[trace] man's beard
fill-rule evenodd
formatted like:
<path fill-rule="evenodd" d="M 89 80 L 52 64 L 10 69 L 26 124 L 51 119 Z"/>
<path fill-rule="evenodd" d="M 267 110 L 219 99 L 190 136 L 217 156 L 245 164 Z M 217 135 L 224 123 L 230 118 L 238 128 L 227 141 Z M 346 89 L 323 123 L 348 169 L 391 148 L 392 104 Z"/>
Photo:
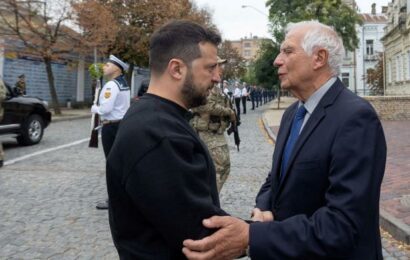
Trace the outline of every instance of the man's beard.
<path fill-rule="evenodd" d="M 194 84 L 193 77 L 191 72 L 188 72 L 183 85 L 182 92 L 181 90 L 184 99 L 187 106 L 187 108 L 197 107 L 203 105 L 207 104 L 207 97 L 206 93 L 200 93 Z"/>

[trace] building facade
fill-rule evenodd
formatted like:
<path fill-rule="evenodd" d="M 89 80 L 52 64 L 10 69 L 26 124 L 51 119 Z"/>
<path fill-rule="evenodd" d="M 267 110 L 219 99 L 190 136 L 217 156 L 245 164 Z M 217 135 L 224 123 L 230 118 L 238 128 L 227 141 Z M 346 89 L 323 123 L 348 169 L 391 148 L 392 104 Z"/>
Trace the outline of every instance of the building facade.
<path fill-rule="evenodd" d="M 344 59 L 340 77 L 344 84 L 355 93 L 362 96 L 368 95 L 372 95 L 370 88 L 366 82 L 367 72 L 370 69 L 375 67 L 379 60 L 380 55 L 383 53 L 384 49 L 381 40 L 384 34 L 384 28 L 387 23 L 387 16 L 383 13 L 376 13 L 376 7 L 373 3 L 371 13 L 363 13 L 359 14 L 364 24 L 356 26 L 357 37 L 359 38 L 359 44 L 356 50 L 352 52 L 346 52 Z"/>
<path fill-rule="evenodd" d="M 44 62 L 43 63 L 42 58 L 26 52 L 23 44 L 15 40 L 10 40 L 0 36 L 0 78 L 10 86 L 14 86 L 18 79 L 19 75 L 24 74 L 26 79 L 26 91 L 28 96 L 35 96 L 47 101 L 51 101 L 48 79 Z M 93 61 L 93 57 L 84 57 L 78 54 L 72 53 L 60 58 L 53 60 L 52 65 L 55 87 L 60 105 L 65 106 L 69 100 L 72 103 L 82 103 L 91 104 L 93 99 L 92 80 L 87 69 Z M 148 69 L 135 67 L 131 83 L 131 97 L 136 96 L 141 85 L 142 80 L 149 78 L 150 73 Z"/>
<path fill-rule="evenodd" d="M 245 37 L 240 39 L 241 40 L 235 40 L 231 41 L 232 47 L 234 47 L 238 52 L 246 61 L 250 61 L 255 59 L 257 55 L 262 43 L 265 39 L 250 35 L 252 36 L 249 38 Z"/>
<path fill-rule="evenodd" d="M 388 23 L 385 29 L 385 35 L 382 40 L 385 48 L 385 56 L 384 60 L 385 72 L 385 95 L 396 96 L 410 95 L 410 0 L 395 0 L 389 3 L 387 13 L 388 19 Z"/>

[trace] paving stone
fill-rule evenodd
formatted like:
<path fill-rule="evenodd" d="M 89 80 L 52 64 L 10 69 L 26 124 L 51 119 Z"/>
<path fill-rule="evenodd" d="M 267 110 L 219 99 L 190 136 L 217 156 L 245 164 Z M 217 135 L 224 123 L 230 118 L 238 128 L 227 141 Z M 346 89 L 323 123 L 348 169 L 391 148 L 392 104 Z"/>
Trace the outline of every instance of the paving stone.
<path fill-rule="evenodd" d="M 0 172 L 0 259 L 118 259 L 118 255 L 113 244 L 109 228 L 107 211 L 99 211 L 95 209 L 95 203 L 106 197 L 104 158 L 102 149 L 90 149 L 83 143 L 63 150 L 4 167 Z M 247 219 L 254 205 L 254 200 L 260 186 L 264 181 L 270 169 L 273 150 L 273 146 L 267 140 L 260 123 L 261 109 L 242 115 L 242 124 L 239 129 L 241 140 L 240 152 L 236 150 L 232 136 L 228 136 L 232 165 L 231 173 L 220 194 L 222 207 L 227 211 L 236 216 Z M 394 245 L 387 239 L 383 238 L 383 254 L 386 258 L 394 259 L 393 254 L 398 255 L 402 260 L 409 255 L 397 253 L 403 250 Z M 73 122 L 73 130 L 77 124 Z"/>

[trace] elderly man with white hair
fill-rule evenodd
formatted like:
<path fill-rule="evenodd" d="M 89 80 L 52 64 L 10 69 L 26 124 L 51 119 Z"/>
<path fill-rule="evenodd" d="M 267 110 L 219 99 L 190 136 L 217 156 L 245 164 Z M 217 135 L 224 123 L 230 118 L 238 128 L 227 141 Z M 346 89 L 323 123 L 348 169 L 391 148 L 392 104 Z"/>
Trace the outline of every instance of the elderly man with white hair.
<path fill-rule="evenodd" d="M 288 90 L 299 99 L 284 112 L 275 146 L 272 167 L 256 198 L 256 205 L 252 212 L 252 221 L 247 222 L 230 216 L 220 217 L 216 216 L 203 220 L 205 227 L 220 229 L 212 235 L 200 240 L 185 240 L 183 251 L 189 259 L 231 259 L 245 253 L 253 259 L 382 259 L 382 250 L 379 229 L 379 207 L 380 189 L 385 169 L 386 155 L 386 143 L 382 127 L 376 113 L 370 104 L 347 89 L 338 77 L 344 53 L 343 42 L 333 29 L 316 21 L 309 21 L 289 25 L 279 53 L 274 62 L 277 68 L 282 89 Z"/>

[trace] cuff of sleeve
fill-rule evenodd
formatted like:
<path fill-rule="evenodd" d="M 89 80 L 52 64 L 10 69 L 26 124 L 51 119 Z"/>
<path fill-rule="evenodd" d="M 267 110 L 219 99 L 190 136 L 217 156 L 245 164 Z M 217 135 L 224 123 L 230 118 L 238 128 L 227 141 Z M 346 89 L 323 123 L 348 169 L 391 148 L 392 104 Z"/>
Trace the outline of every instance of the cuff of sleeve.
<path fill-rule="evenodd" d="M 249 245 L 247 251 L 247 255 L 253 259 L 270 259 L 268 258 L 270 257 L 266 258 L 266 254 L 262 251 L 267 249 L 266 248 L 264 249 L 265 244 L 268 239 L 269 241 L 269 238 L 265 237 L 265 232 L 268 227 L 267 228 L 268 223 L 266 221 L 265 223 L 261 222 L 255 222 L 251 224 L 250 223 L 249 232 Z"/>

